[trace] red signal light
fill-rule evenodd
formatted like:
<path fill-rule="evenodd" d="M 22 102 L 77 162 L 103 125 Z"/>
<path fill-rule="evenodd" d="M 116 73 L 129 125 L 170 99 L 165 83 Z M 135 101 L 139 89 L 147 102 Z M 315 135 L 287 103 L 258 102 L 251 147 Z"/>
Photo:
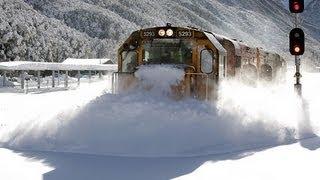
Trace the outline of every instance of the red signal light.
<path fill-rule="evenodd" d="M 301 49 L 299 46 L 295 46 L 294 49 L 295 54 L 296 53 L 300 53 Z"/>
<path fill-rule="evenodd" d="M 299 3 L 298 2 L 294 2 L 293 8 L 295 11 L 299 11 L 300 7 Z"/>
<path fill-rule="evenodd" d="M 304 0 L 290 0 L 289 3 L 289 8 L 291 13 L 302 13 L 304 10 Z"/>

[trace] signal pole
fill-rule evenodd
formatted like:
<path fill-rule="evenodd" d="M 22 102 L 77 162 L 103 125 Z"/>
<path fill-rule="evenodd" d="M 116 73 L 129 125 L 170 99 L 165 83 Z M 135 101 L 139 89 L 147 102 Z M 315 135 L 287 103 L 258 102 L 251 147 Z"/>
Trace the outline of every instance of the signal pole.
<path fill-rule="evenodd" d="M 301 59 L 300 58 L 298 55 L 295 55 L 295 61 L 296 71 L 295 75 L 296 81 L 295 86 L 294 84 L 295 91 L 297 94 L 297 95 L 301 96 L 302 94 L 302 83 L 301 85 L 300 81 L 302 77 L 301 73 L 300 72 Z M 295 28 L 298 28 L 299 26 L 299 16 L 296 12 L 295 14 Z"/>
<path fill-rule="evenodd" d="M 290 12 L 295 14 L 295 19 L 294 24 L 295 28 L 291 30 L 290 35 L 289 42 L 290 40 L 290 53 L 295 56 L 295 60 L 296 72 L 295 74 L 296 82 L 294 86 L 296 94 L 297 93 L 300 97 L 302 94 L 302 86 L 300 81 L 302 76 L 300 72 L 300 68 L 301 62 L 300 55 L 303 55 L 305 50 L 305 44 L 304 40 L 305 36 L 303 30 L 299 28 L 299 16 L 298 14 L 303 12 L 304 10 L 304 0 L 289 0 L 289 8 Z"/>

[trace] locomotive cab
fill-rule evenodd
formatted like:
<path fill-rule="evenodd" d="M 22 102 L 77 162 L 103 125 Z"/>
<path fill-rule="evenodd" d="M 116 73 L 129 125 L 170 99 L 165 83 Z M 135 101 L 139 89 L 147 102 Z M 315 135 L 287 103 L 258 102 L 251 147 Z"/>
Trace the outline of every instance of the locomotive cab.
<path fill-rule="evenodd" d="M 117 90 L 119 91 L 127 89 L 135 85 L 138 80 L 134 77 L 134 73 L 138 70 L 140 66 L 153 65 L 171 65 L 184 70 L 185 74 L 184 80 L 180 84 L 178 87 L 171 87 L 175 91 L 179 88 L 179 92 L 174 92 L 176 96 L 182 97 L 187 96 L 195 97 L 201 99 L 209 99 L 214 96 L 212 93 L 220 76 L 225 74 L 226 61 L 224 63 L 226 51 L 212 34 L 195 29 L 189 28 L 173 27 L 169 26 L 144 29 L 134 32 L 131 35 L 119 49 L 118 52 L 118 64 L 119 68 L 116 76 L 118 80 L 117 84 L 119 84 Z M 221 62 L 223 66 L 219 66 Z"/>

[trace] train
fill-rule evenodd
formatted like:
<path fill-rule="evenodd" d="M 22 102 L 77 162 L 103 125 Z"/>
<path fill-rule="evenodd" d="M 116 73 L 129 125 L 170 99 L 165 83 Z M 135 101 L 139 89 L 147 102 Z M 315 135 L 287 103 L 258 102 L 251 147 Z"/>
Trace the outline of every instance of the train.
<path fill-rule="evenodd" d="M 118 71 L 114 74 L 113 81 L 114 91 L 119 91 L 129 89 L 137 84 L 137 79 L 133 74 L 142 66 L 167 64 L 184 70 L 185 74 L 184 80 L 174 87 L 172 87 L 172 94 L 179 99 L 185 97 L 193 97 L 203 100 L 209 100 L 217 97 L 217 90 L 220 82 L 224 79 L 238 78 L 243 82 L 254 85 L 257 81 L 274 82 L 283 77 L 286 70 L 286 61 L 279 54 L 266 51 L 258 47 L 250 47 L 241 41 L 192 27 L 175 27 L 170 24 L 165 26 L 156 27 L 141 29 L 133 32 L 118 49 Z"/>

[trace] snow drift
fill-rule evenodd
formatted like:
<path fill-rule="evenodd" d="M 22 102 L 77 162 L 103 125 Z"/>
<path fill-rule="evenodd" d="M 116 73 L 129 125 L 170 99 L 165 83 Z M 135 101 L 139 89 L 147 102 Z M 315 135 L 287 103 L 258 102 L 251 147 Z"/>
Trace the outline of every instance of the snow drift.
<path fill-rule="evenodd" d="M 169 156 L 190 156 L 230 152 L 240 150 L 292 142 L 301 135 L 307 135 L 312 133 L 313 128 L 299 130 L 299 122 L 304 121 L 303 108 L 292 92 L 291 86 L 287 85 L 266 88 L 258 87 L 254 88 L 241 85 L 235 82 L 224 82 L 221 87 L 221 97 L 217 103 L 202 102 L 192 99 L 187 99 L 180 101 L 173 100 L 166 96 L 150 91 L 137 90 L 115 95 L 109 93 L 110 89 L 104 82 L 100 82 L 78 89 L 80 90 L 41 94 L 20 95 L 14 94 L 0 94 L 5 97 L 1 103 L 1 122 L 6 122 L 0 129 L 0 141 L 3 146 L 20 149 L 75 152 L 95 154 L 126 156 L 146 156 L 150 157 Z M 315 110 L 317 102 L 310 103 L 310 110 Z M 310 119 L 312 126 L 316 119 Z M 176 74 L 175 70 L 171 71 L 171 75 Z M 311 118 L 318 117 L 316 113 Z M 157 69 L 161 72 L 165 69 Z"/>

